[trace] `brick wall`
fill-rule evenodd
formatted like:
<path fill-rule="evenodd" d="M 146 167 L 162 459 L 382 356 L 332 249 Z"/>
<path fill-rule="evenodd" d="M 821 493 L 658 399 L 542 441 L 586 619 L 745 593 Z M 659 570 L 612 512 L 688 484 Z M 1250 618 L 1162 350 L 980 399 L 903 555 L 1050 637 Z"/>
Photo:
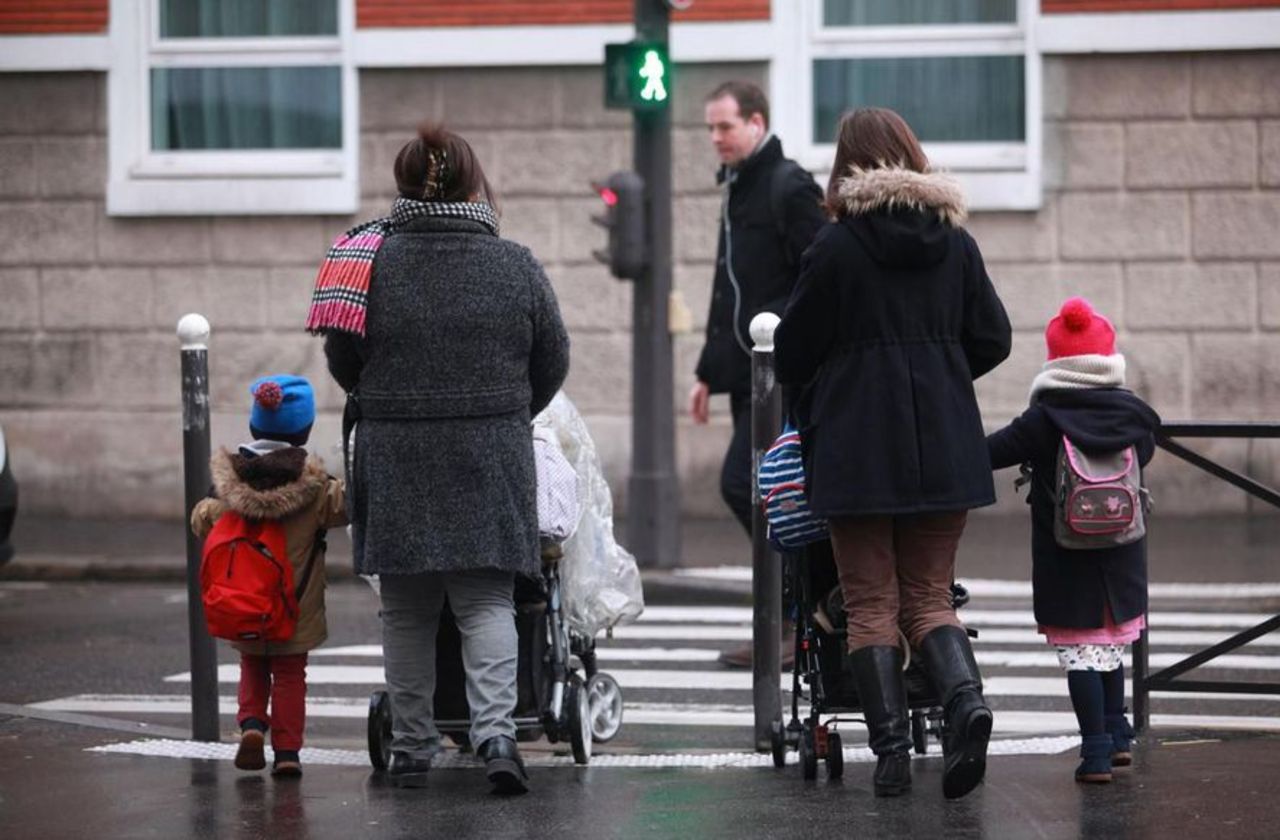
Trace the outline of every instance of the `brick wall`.
<path fill-rule="evenodd" d="M 319 342 L 299 332 L 317 259 L 331 236 L 353 222 L 349 217 L 116 219 L 105 216 L 105 79 L 97 74 L 0 74 L 0 202 L 0 413 L 28 508 L 100 514 L 173 515 L 181 506 L 178 352 L 173 326 L 184 311 L 203 310 L 214 326 L 211 357 L 215 445 L 242 437 L 247 381 L 266 370 L 297 370 L 317 383 L 322 413 L 313 440 L 332 459 L 341 396 L 326 377 Z M 1169 419 L 1274 419 L 1280 412 L 1280 92 L 1280 53 L 1225 55 L 1050 58 L 1045 68 L 1047 198 L 1037 213 L 982 213 L 970 222 L 1017 329 L 1013 359 L 978 385 L 985 416 L 994 425 L 1019 412 L 1042 355 L 1041 329 L 1064 296 L 1083 292 L 1117 321 L 1133 384 Z M 444 118 L 472 141 L 504 200 L 504 234 L 528 244 L 547 266 L 575 343 L 569 394 L 587 415 L 620 503 L 629 459 L 630 286 L 612 279 L 590 256 L 604 235 L 587 220 L 596 207 L 586 179 L 630 164 L 629 119 L 600 107 L 600 78 L 594 68 L 506 70 L 373 70 L 361 72 L 362 217 L 384 211 L 392 193 L 391 163 L 410 126 L 425 117 Z M 689 387 L 708 299 L 716 230 L 715 163 L 701 126 L 701 94 L 730 73 L 764 80 L 762 65 L 686 68 L 675 91 L 675 282 L 694 312 L 695 333 L 676 340 L 676 397 L 681 405 Z M 679 423 L 678 453 L 685 506 L 690 513 L 722 515 L 716 479 L 729 427 L 722 397 L 710 428 Z M 1243 510 L 1244 495 L 1162 457 L 1152 479 L 1162 511 Z M 1266 479 L 1277 475 L 1274 447 L 1233 440 L 1203 448 Z M 1004 510 L 1018 510 L 1006 474 L 998 482 Z"/>

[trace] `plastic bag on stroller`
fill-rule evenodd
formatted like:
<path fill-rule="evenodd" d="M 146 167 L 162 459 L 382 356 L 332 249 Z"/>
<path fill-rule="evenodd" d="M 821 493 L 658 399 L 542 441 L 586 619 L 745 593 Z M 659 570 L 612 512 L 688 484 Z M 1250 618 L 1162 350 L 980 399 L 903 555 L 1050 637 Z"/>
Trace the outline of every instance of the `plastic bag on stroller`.
<path fill-rule="evenodd" d="M 616 542 L 613 535 L 612 500 L 593 441 L 583 419 L 567 396 L 560 391 L 546 409 L 535 418 L 534 425 L 553 430 L 562 450 L 576 474 L 581 511 L 576 530 L 563 544 L 564 557 L 560 562 L 564 601 L 564 615 L 570 630 L 587 638 L 593 638 L 605 629 L 635 620 L 644 610 L 643 591 L 635 558 Z"/>

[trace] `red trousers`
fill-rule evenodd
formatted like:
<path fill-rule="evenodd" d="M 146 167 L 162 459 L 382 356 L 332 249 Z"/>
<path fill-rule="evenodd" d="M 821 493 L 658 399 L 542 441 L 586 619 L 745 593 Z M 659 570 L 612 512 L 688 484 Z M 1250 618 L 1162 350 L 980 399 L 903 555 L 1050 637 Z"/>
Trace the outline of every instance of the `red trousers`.
<path fill-rule="evenodd" d="M 288 655 L 264 656 L 242 654 L 238 697 L 239 707 L 237 722 L 242 725 L 247 719 L 255 718 L 267 724 L 270 731 L 273 748 L 283 750 L 298 750 L 302 747 L 305 722 L 306 668 L 308 657 L 306 653 Z"/>

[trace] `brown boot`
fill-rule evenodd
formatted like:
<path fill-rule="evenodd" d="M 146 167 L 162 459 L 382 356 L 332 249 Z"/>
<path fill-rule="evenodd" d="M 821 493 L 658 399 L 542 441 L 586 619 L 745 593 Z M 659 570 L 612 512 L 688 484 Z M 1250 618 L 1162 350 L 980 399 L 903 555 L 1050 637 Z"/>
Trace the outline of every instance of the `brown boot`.
<path fill-rule="evenodd" d="M 264 748 L 265 736 L 262 731 L 252 728 L 247 728 L 242 731 L 239 745 L 234 760 L 234 767 L 243 770 L 260 770 L 266 767 Z"/>
<path fill-rule="evenodd" d="M 751 641 L 721 653 L 718 659 L 719 663 L 727 668 L 748 669 L 752 667 L 753 646 Z M 794 624 L 785 620 L 782 624 L 782 633 L 779 644 L 780 648 L 780 670 L 789 671 L 793 668 L 795 655 Z"/>

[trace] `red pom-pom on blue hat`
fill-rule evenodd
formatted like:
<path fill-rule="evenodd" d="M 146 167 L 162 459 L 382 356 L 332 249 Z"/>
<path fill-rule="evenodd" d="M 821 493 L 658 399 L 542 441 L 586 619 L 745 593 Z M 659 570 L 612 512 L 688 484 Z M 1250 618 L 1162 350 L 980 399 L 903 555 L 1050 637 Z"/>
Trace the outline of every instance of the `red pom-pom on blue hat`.
<path fill-rule="evenodd" d="M 1049 323 L 1045 331 L 1045 337 L 1049 360 L 1065 357 L 1084 355 L 1115 355 L 1115 330 L 1110 321 L 1096 311 L 1087 300 L 1081 297 L 1073 297 L 1064 302 L 1058 314 Z"/>
<path fill-rule="evenodd" d="M 250 385 L 249 392 L 253 400 L 250 413 L 250 431 L 256 439 L 268 439 L 284 441 L 300 446 L 304 444 L 315 419 L 314 393 L 311 385 L 305 378 L 292 375 L 274 375 L 260 378 Z"/>
<path fill-rule="evenodd" d="M 260 383 L 254 391 L 253 396 L 256 403 L 260 406 L 270 411 L 275 411 L 280 407 L 284 399 L 283 388 L 276 382 L 268 380 Z"/>

